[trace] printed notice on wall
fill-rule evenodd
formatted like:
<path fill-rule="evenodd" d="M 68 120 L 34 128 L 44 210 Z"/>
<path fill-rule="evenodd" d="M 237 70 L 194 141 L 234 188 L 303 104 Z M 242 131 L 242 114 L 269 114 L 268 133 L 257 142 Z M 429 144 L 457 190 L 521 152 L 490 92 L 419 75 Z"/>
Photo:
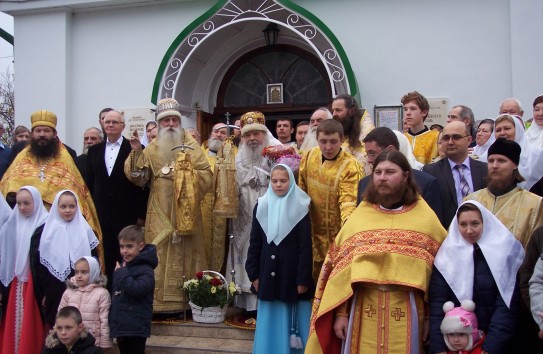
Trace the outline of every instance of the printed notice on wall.
<path fill-rule="evenodd" d="M 382 127 L 386 127 L 395 130 L 399 130 L 399 123 L 401 119 L 400 115 L 400 111 L 397 109 L 382 109 L 377 112 L 378 116 L 377 118 L 379 123 L 378 126 Z"/>
<path fill-rule="evenodd" d="M 123 135 L 128 139 L 133 133 L 136 129 L 140 138 L 141 139 L 145 133 L 145 126 L 148 121 L 155 119 L 155 113 L 151 109 L 145 108 L 138 109 L 124 109 L 120 111 L 124 114 L 125 124 L 125 129 Z"/>
<path fill-rule="evenodd" d="M 430 104 L 430 109 L 426 120 L 424 124 L 429 128 L 434 124 L 438 124 L 443 127 L 447 124 L 447 119 L 449 102 L 448 98 L 428 98 L 429 106 Z"/>

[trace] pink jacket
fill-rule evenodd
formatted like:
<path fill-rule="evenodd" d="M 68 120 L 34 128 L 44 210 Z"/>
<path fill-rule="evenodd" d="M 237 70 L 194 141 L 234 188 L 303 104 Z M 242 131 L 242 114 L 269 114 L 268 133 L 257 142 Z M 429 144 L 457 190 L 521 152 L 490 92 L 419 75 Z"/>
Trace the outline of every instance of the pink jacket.
<path fill-rule="evenodd" d="M 60 309 L 66 306 L 73 306 L 79 309 L 82 315 L 83 322 L 88 331 L 96 338 L 96 346 L 103 348 L 112 348 L 112 342 L 109 336 L 110 332 L 108 319 L 111 303 L 110 295 L 105 287 L 105 277 L 101 276 L 98 283 L 89 284 L 84 287 L 79 287 L 69 279 L 67 282 L 68 287 L 62 297 L 59 307 Z"/>

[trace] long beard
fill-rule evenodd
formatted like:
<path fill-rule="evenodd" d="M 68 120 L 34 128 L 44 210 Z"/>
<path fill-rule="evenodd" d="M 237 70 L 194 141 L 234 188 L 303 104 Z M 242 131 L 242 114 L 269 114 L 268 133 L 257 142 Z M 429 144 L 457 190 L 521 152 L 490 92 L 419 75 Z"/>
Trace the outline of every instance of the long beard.
<path fill-rule="evenodd" d="M 341 125 L 342 124 L 345 136 L 346 136 L 350 135 L 348 134 L 351 130 L 353 125 L 354 119 L 351 119 L 351 117 L 347 117 L 340 121 Z"/>
<path fill-rule="evenodd" d="M 30 142 L 30 153 L 36 156 L 41 159 L 46 159 L 51 158 L 57 156 L 60 149 L 58 137 L 55 137 L 49 140 L 47 138 L 40 141 L 46 141 L 45 145 L 38 144 L 38 140 L 32 138 Z"/>
<path fill-rule="evenodd" d="M 238 154 L 240 158 L 244 165 L 249 166 L 253 165 L 257 165 L 262 157 L 262 150 L 269 144 L 267 136 L 262 143 L 257 145 L 252 145 L 244 141 L 239 147 Z"/>
<path fill-rule="evenodd" d="M 214 137 L 209 139 L 207 144 L 210 151 L 215 152 L 217 152 L 221 147 L 223 143 L 220 139 Z"/>
<path fill-rule="evenodd" d="M 317 135 L 317 126 L 313 127 L 311 127 L 307 133 L 304 138 L 304 140 L 300 148 L 300 150 L 308 150 L 318 146 Z"/>
<path fill-rule="evenodd" d="M 178 146 L 183 144 L 184 132 L 179 128 L 175 128 L 171 127 L 163 128 L 161 127 L 156 138 L 157 142 L 158 149 L 158 153 L 161 159 L 168 162 L 175 161 L 178 150 L 171 150 L 173 147 Z"/>

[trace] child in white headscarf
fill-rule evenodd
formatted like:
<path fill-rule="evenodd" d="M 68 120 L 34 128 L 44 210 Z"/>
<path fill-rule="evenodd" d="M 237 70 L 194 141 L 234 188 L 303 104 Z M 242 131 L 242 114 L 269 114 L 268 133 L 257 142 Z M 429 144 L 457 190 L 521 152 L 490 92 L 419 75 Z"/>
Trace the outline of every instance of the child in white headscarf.
<path fill-rule="evenodd" d="M 310 197 L 297 186 L 292 170 L 287 165 L 279 164 L 272 169 L 270 182 L 266 194 L 259 199 L 255 207 L 246 267 L 248 276 L 258 297 L 258 318 L 253 349 L 253 353 L 302 353 L 308 336 L 311 307 L 310 302 L 314 293 L 314 282 L 312 276 L 312 246 L 309 216 Z"/>
<path fill-rule="evenodd" d="M 2 300 L 6 302 L 5 311 L 0 328 L 0 353 L 24 353 L 35 354 L 40 353 L 46 330 L 47 316 L 50 300 L 48 289 L 41 286 L 41 280 L 47 278 L 34 259 L 37 254 L 37 244 L 39 244 L 44 222 L 47 216 L 47 211 L 44 207 L 40 193 L 34 186 L 24 186 L 19 189 L 16 196 L 17 204 L 0 230 L 0 280 L 2 285 L 9 288 Z M 57 313 L 55 307 L 52 313 Z"/>
<path fill-rule="evenodd" d="M 59 310 L 66 306 L 74 306 L 80 310 L 85 327 L 96 339 L 95 345 L 102 348 L 112 348 L 112 343 L 109 334 L 109 324 L 108 319 L 111 302 L 109 292 L 105 289 L 106 281 L 106 277 L 100 274 L 100 267 L 98 262 L 94 257 L 84 256 L 75 262 L 75 276 L 66 282 L 68 286 L 62 297 L 61 301 L 59 305 Z"/>
<path fill-rule="evenodd" d="M 66 190 L 62 190 L 57 194 L 53 203 L 42 234 L 42 241 L 39 248 L 40 254 L 40 261 L 59 281 L 64 282 L 70 274 L 75 262 L 80 258 L 84 256 L 91 256 L 91 250 L 95 249 L 99 242 L 94 232 L 81 213 L 76 195 L 72 191 Z"/>

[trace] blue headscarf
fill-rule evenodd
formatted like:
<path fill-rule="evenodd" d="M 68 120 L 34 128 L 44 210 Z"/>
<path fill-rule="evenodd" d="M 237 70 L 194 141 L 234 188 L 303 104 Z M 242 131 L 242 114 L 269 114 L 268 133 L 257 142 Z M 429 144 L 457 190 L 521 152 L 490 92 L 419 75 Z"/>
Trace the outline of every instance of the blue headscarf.
<path fill-rule="evenodd" d="M 274 242 L 277 246 L 289 233 L 305 216 L 309 211 L 310 197 L 301 189 L 296 184 L 295 178 L 291 168 L 283 164 L 278 164 L 272 169 L 271 174 L 277 166 L 282 166 L 287 170 L 289 177 L 289 188 L 287 193 L 281 197 L 277 196 L 272 189 L 271 181 L 268 186 L 268 190 L 262 197 L 258 198 L 258 205 L 256 213 L 256 217 L 266 235 L 268 243 Z"/>

